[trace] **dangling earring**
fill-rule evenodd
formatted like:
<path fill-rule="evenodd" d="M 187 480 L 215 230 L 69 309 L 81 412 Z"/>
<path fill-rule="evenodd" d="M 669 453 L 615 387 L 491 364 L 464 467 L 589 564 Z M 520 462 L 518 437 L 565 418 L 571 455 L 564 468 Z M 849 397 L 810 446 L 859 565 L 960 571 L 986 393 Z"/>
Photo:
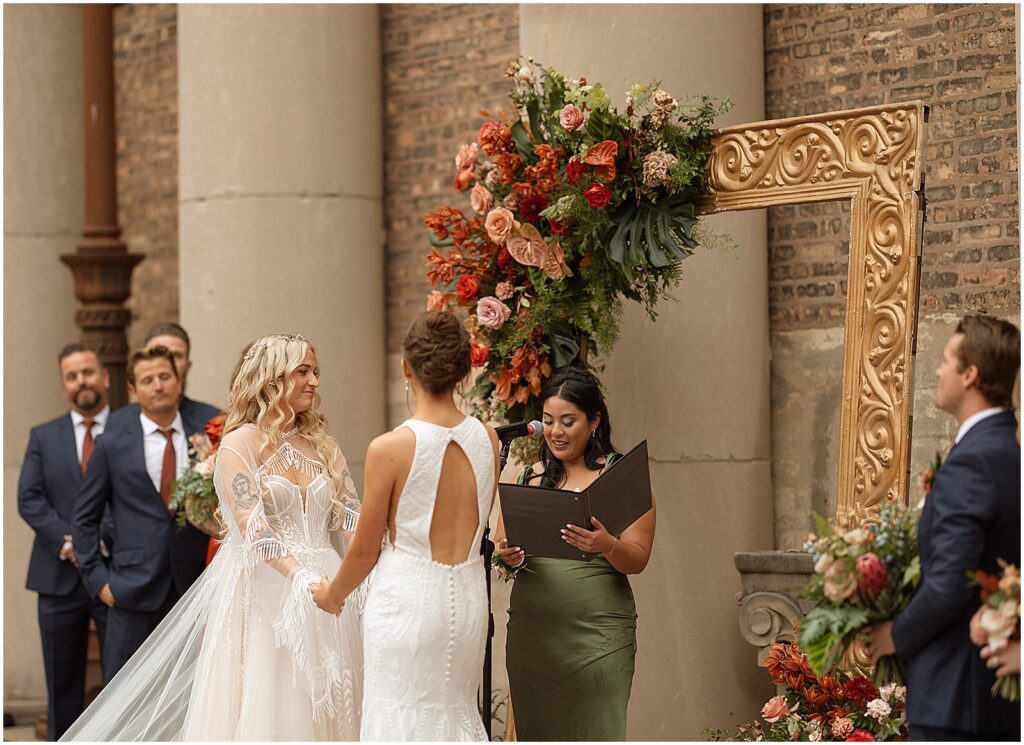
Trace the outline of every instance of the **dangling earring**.
<path fill-rule="evenodd" d="M 406 379 L 404 384 L 406 401 L 407 411 L 412 414 L 411 406 L 409 400 L 410 387 L 408 379 Z"/>

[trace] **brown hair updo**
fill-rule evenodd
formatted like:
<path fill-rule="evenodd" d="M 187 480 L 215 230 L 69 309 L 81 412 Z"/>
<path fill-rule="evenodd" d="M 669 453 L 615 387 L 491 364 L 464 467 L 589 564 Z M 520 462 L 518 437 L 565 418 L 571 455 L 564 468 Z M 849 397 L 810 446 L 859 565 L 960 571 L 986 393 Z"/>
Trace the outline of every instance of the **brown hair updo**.
<path fill-rule="evenodd" d="M 412 323 L 403 341 L 403 356 L 424 389 L 429 393 L 435 395 L 451 390 L 470 373 L 471 365 L 471 351 L 468 333 L 453 313 L 437 311 L 422 312 Z"/>

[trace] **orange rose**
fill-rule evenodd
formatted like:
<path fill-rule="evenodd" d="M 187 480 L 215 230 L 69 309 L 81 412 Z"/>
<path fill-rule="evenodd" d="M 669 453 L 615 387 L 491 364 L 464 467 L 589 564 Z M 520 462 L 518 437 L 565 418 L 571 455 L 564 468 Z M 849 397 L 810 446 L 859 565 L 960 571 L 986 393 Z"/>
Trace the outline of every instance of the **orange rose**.
<path fill-rule="evenodd" d="M 761 714 L 765 721 L 771 723 L 775 723 L 786 717 L 791 711 L 784 696 L 776 696 L 772 698 L 763 706 Z"/>

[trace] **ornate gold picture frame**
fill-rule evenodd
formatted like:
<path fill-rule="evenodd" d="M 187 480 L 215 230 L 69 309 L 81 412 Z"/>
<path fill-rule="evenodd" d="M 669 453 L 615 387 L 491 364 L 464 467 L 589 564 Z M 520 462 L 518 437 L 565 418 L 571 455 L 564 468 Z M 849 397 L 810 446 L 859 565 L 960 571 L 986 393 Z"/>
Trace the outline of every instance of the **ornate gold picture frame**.
<path fill-rule="evenodd" d="M 726 127 L 717 133 L 708 163 L 709 195 L 700 210 L 702 214 L 848 199 L 851 203 L 848 276 L 840 421 L 840 450 L 838 458 L 836 520 L 842 527 L 861 523 L 875 516 L 884 498 L 907 502 L 912 418 L 912 366 L 916 339 L 923 211 L 923 165 L 927 106 L 918 101 Z"/>

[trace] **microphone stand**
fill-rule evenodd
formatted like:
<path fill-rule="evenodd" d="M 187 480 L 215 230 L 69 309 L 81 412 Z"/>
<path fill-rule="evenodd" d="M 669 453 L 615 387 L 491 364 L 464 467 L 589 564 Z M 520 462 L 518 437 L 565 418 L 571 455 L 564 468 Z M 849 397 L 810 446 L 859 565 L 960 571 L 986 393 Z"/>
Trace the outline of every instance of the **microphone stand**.
<path fill-rule="evenodd" d="M 490 560 L 494 550 L 494 543 L 489 540 L 490 528 L 487 524 L 482 537 L 481 547 L 486 577 L 486 589 L 488 605 L 488 630 L 486 640 L 481 692 L 483 697 L 483 722 L 487 740 L 491 741 L 492 729 L 492 644 L 495 628 L 492 610 L 491 591 L 491 571 Z M 499 479 L 508 459 L 512 438 L 502 441 L 499 455 L 500 463 L 498 475 Z"/>

